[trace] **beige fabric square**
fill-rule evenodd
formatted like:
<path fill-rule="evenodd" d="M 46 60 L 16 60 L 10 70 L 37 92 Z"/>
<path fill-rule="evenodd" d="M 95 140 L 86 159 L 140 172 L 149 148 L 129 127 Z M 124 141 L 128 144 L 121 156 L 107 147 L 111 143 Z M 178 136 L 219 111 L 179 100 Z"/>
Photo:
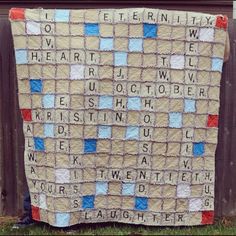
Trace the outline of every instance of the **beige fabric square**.
<path fill-rule="evenodd" d="M 123 167 L 128 168 L 128 167 L 132 168 L 130 167 L 136 168 L 137 158 L 137 156 L 135 155 L 125 155 L 124 158 L 123 163 Z"/>
<path fill-rule="evenodd" d="M 118 37 L 127 37 L 128 33 L 128 25 L 126 24 L 116 24 L 114 27 L 115 36 Z"/>
<path fill-rule="evenodd" d="M 172 28 L 172 35 L 173 39 L 184 40 L 185 38 L 185 27 L 176 27 L 178 26 Z"/>
<path fill-rule="evenodd" d="M 202 128 L 207 127 L 207 115 L 196 115 L 195 118 L 196 119 L 195 122 L 195 127 L 198 128 Z"/>
<path fill-rule="evenodd" d="M 97 126 L 90 126 L 86 125 L 85 127 L 84 125 L 84 137 L 87 138 L 96 138 L 97 136 Z"/>
<path fill-rule="evenodd" d="M 200 225 L 202 220 L 202 213 L 200 212 L 196 212 L 192 213 L 189 213 L 188 222 L 187 220 L 188 224 L 189 225 Z"/>
<path fill-rule="evenodd" d="M 206 132 L 206 141 L 210 143 L 217 144 L 218 133 L 218 129 L 208 129 Z"/>
<path fill-rule="evenodd" d="M 157 58 L 156 54 L 144 54 L 143 57 L 143 66 L 146 67 L 155 67 L 157 63 Z"/>
<path fill-rule="evenodd" d="M 84 96 L 80 95 L 75 95 L 71 96 L 71 108 L 74 109 L 83 109 L 84 107 Z"/>
<path fill-rule="evenodd" d="M 176 195 L 176 186 L 168 185 L 164 185 L 163 188 L 163 198 L 174 198 Z"/>
<path fill-rule="evenodd" d="M 177 199 L 176 202 L 176 211 L 179 212 L 183 212 L 188 210 L 188 199 Z"/>
<path fill-rule="evenodd" d="M 69 127 L 70 133 L 70 137 L 73 138 L 81 138 L 83 135 L 83 125 L 70 125 L 70 129 Z"/>
<path fill-rule="evenodd" d="M 69 93 L 69 81 L 67 80 L 57 80 L 56 83 L 56 92 L 59 93 Z"/>
<path fill-rule="evenodd" d="M 84 195 L 91 195 L 95 194 L 95 183 L 83 183 L 81 186 L 81 193 L 82 191 Z"/>
<path fill-rule="evenodd" d="M 99 89 L 101 94 L 112 95 L 113 93 L 113 85 L 112 80 L 105 79 L 107 80 L 101 80 L 100 83 L 100 89 Z"/>
<path fill-rule="evenodd" d="M 138 142 L 134 141 L 126 141 L 124 146 L 125 152 L 125 153 L 132 154 L 137 154 L 138 152 Z"/>
<path fill-rule="evenodd" d="M 142 54 L 140 53 L 129 53 L 128 56 L 128 64 L 129 66 L 133 66 L 140 67 L 142 64 Z"/>
<path fill-rule="evenodd" d="M 43 93 L 55 93 L 55 80 L 44 80 L 43 83 Z"/>
<path fill-rule="evenodd" d="M 169 128 L 168 131 L 168 141 L 177 142 L 181 140 L 182 140 L 182 131 L 181 129 Z"/>
<path fill-rule="evenodd" d="M 168 115 L 167 113 L 158 113 L 156 119 L 156 126 L 161 127 L 168 127 L 169 122 Z"/>
<path fill-rule="evenodd" d="M 47 168 L 46 171 L 47 180 L 53 182 L 55 182 L 55 170 L 52 168 Z M 48 157 L 47 160 L 49 159 Z"/>
<path fill-rule="evenodd" d="M 113 140 L 111 144 L 111 152 L 115 154 L 123 154 L 123 148 L 124 144 L 123 141 Z"/>
<path fill-rule="evenodd" d="M 113 59 L 113 53 L 111 52 L 101 52 L 100 55 L 100 63 L 103 65 L 113 65 L 114 61 L 113 63 L 114 60 Z"/>
<path fill-rule="evenodd" d="M 69 49 L 70 45 L 70 37 L 68 36 L 62 37 L 62 36 L 60 37 L 56 37 L 56 48 L 59 49 Z"/>
<path fill-rule="evenodd" d="M 224 44 L 226 40 L 226 31 L 225 31 L 221 29 L 215 29 L 215 41 L 221 43 L 223 43 Z"/>
<path fill-rule="evenodd" d="M 200 70 L 211 70 L 211 58 L 203 57 L 199 57 L 198 68 Z"/>
<path fill-rule="evenodd" d="M 191 188 L 191 197 L 201 197 L 203 193 L 203 186 L 201 185 L 192 185 Z"/>
<path fill-rule="evenodd" d="M 83 94 L 84 92 L 84 81 L 76 81 L 72 80 L 74 81 L 70 81 L 70 92 L 73 94 Z"/>
<path fill-rule="evenodd" d="M 89 11 L 85 11 L 84 18 L 85 16 L 85 22 L 90 23 L 97 23 L 99 20 L 99 11 L 98 11 L 95 9 L 90 9 Z"/>
<path fill-rule="evenodd" d="M 148 39 L 144 39 L 143 42 L 143 47 L 144 53 L 155 53 L 157 50 L 157 41 L 155 39 L 151 39 L 147 38 Z"/>
<path fill-rule="evenodd" d="M 80 35 L 80 36 L 84 35 L 84 25 L 82 24 L 70 24 L 70 30 L 72 35 Z"/>
<path fill-rule="evenodd" d="M 97 37 L 88 36 L 85 38 L 86 42 L 85 40 L 86 49 L 93 50 L 98 50 L 99 48 L 99 38 Z"/>
<path fill-rule="evenodd" d="M 207 170 L 215 170 L 215 158 L 214 158 L 215 153 L 212 152 L 213 156 L 213 157 L 208 157 L 204 158 L 204 169 Z"/>
<path fill-rule="evenodd" d="M 109 196 L 107 197 L 108 201 L 108 207 L 111 208 L 119 208 L 121 207 L 122 199 L 120 196 Z"/>
<path fill-rule="evenodd" d="M 95 155 L 91 154 L 85 154 L 87 155 L 83 155 L 82 159 L 81 157 L 82 162 L 82 166 L 85 167 L 89 167 L 93 168 L 95 164 Z"/>
<path fill-rule="evenodd" d="M 115 154 L 110 156 L 110 167 L 113 168 L 121 168 L 123 164 L 123 156 L 121 155 L 117 155 L 115 152 Z M 117 153 L 121 153 L 121 149 L 120 151 Z M 115 142 L 114 140 L 113 142 Z"/>
<path fill-rule="evenodd" d="M 113 126 L 112 129 L 112 138 L 119 139 L 124 139 L 126 130 L 126 127 L 118 126 Z"/>
<path fill-rule="evenodd" d="M 128 39 L 126 38 L 115 38 L 114 41 L 114 50 L 119 51 L 127 51 L 128 49 Z"/>
<path fill-rule="evenodd" d="M 107 196 L 96 196 L 95 201 L 94 207 L 97 208 L 106 208 L 107 206 Z"/>
<path fill-rule="evenodd" d="M 224 57 L 225 45 L 219 44 L 214 44 L 213 47 L 213 57 L 218 57 L 223 59 Z"/>
<path fill-rule="evenodd" d="M 69 165 L 69 159 L 67 155 L 61 154 L 57 154 L 56 157 L 56 166 L 59 168 L 67 168 Z"/>
<path fill-rule="evenodd" d="M 41 158 L 42 159 L 44 159 L 46 163 L 44 164 L 47 166 L 54 167 L 56 162 L 55 161 L 55 155 L 51 153 L 47 153 L 46 156 Z"/>
<path fill-rule="evenodd" d="M 219 100 L 220 96 L 220 88 L 218 87 L 209 87 L 208 94 L 209 99 L 215 100 Z"/>
<path fill-rule="evenodd" d="M 29 81 L 24 79 L 25 80 L 18 80 L 18 89 L 19 93 L 30 93 L 30 90 Z"/>
<path fill-rule="evenodd" d="M 42 67 L 42 73 L 43 77 L 47 78 L 48 79 L 54 79 L 55 77 L 56 68 L 55 65 L 47 65 L 49 66 Z"/>
<path fill-rule="evenodd" d="M 138 124 L 139 120 L 139 115 L 140 113 L 136 111 L 129 111 L 128 114 L 127 123 L 132 125 L 137 124 Z"/>
<path fill-rule="evenodd" d="M 41 78 L 41 71 L 42 67 L 39 65 L 30 65 L 29 68 L 29 72 L 31 77 Z"/>
<path fill-rule="evenodd" d="M 152 147 L 153 153 L 158 154 L 160 154 L 165 155 L 167 147 L 167 144 L 161 143 L 153 143 Z"/>
<path fill-rule="evenodd" d="M 99 75 L 101 79 L 104 79 L 113 78 L 113 67 L 111 66 L 100 66 L 99 69 Z"/>
<path fill-rule="evenodd" d="M 141 24 L 130 24 L 129 27 L 129 37 L 143 37 L 143 25 Z"/>
<path fill-rule="evenodd" d="M 174 100 L 170 100 L 170 104 L 169 111 L 172 112 L 183 112 L 184 106 L 184 101 L 181 99 L 172 99 Z"/>
<path fill-rule="evenodd" d="M 91 168 L 87 168 L 83 169 L 83 179 L 85 182 L 88 181 L 94 181 L 94 180 L 96 176 L 96 170 Z"/>
<path fill-rule="evenodd" d="M 167 154 L 169 156 L 178 156 L 180 153 L 180 143 L 168 143 Z"/>
<path fill-rule="evenodd" d="M 96 166 L 99 167 L 107 167 L 108 165 L 108 163 L 110 159 L 109 155 L 103 154 L 98 154 L 96 160 Z"/>
<path fill-rule="evenodd" d="M 155 108 L 156 106 L 156 111 L 161 112 L 166 112 L 169 107 L 169 101 L 171 101 L 167 98 L 158 98 L 160 99 L 156 99 L 156 104 Z M 157 115 L 158 117 L 158 114 Z"/>
<path fill-rule="evenodd" d="M 208 101 L 201 100 L 197 100 L 196 103 L 196 112 L 199 114 L 203 114 L 207 113 L 208 105 Z"/>
<path fill-rule="evenodd" d="M 201 141 L 206 139 L 206 133 L 205 129 L 195 129 L 194 134 L 194 141 L 197 142 L 201 142 Z"/>
<path fill-rule="evenodd" d="M 54 201 L 54 206 L 56 211 L 65 212 L 67 212 L 69 207 L 70 203 L 68 198 L 55 198 Z"/>
<path fill-rule="evenodd" d="M 160 25 L 158 29 L 158 33 L 157 33 L 159 38 L 162 39 L 169 39 L 171 36 L 172 27 L 167 25 Z"/>
<path fill-rule="evenodd" d="M 97 152 L 102 152 L 109 153 L 110 151 L 110 149 L 111 141 L 103 140 L 98 140 L 97 143 Z"/>
<path fill-rule="evenodd" d="M 133 197 L 125 197 L 125 195 L 122 199 L 122 208 L 125 209 L 133 209 L 134 207 L 134 201 Z"/>
<path fill-rule="evenodd" d="M 165 168 L 168 170 L 176 170 L 180 167 L 178 167 L 179 163 L 179 157 L 178 159 L 175 155 L 175 157 L 171 158 L 173 157 L 167 157 L 166 160 Z"/>
<path fill-rule="evenodd" d="M 208 85 L 211 77 L 210 78 L 210 73 L 205 71 L 198 71 L 197 76 L 197 83 L 199 84 Z"/>
<path fill-rule="evenodd" d="M 160 212 L 162 207 L 162 200 L 160 199 L 152 198 L 150 199 L 149 200 L 149 209 L 152 211 L 156 212 Z"/>
<path fill-rule="evenodd" d="M 172 210 L 175 208 L 176 204 L 175 199 L 164 199 L 163 202 L 162 210 L 168 212 L 174 211 Z"/>
<path fill-rule="evenodd" d="M 113 30 L 114 26 L 110 24 L 100 24 L 100 33 L 101 37 L 113 37 Z"/>
<path fill-rule="evenodd" d="M 188 127 L 194 127 L 195 123 L 194 124 L 195 120 L 195 115 L 193 114 L 183 114 L 182 118 L 183 120 L 183 126 Z"/>
<path fill-rule="evenodd" d="M 25 78 L 25 79 L 29 77 L 28 72 L 28 66 L 20 64 L 17 64 L 16 66 L 16 70 L 17 76 L 19 80 L 23 78 Z"/>
<path fill-rule="evenodd" d="M 172 43 L 171 41 L 159 40 L 157 42 L 157 52 L 161 54 L 170 54 L 172 50 L 171 51 L 172 47 Z"/>
<path fill-rule="evenodd" d="M 208 113 L 211 114 L 218 114 L 219 112 L 219 102 L 217 101 L 209 101 L 208 109 Z"/>
<path fill-rule="evenodd" d="M 154 128 L 153 137 L 153 141 L 160 142 L 166 142 L 167 138 L 167 133 L 168 129 L 164 128 Z"/>
<path fill-rule="evenodd" d="M 183 53 L 185 49 L 185 43 L 181 41 L 173 41 L 172 46 L 172 53 L 175 54 L 183 54 Z"/>
<path fill-rule="evenodd" d="M 139 68 L 130 68 L 129 66 L 128 72 L 128 76 L 129 80 L 134 80 L 138 81 L 136 80 L 141 80 L 141 76 L 142 70 Z M 146 78 L 144 76 L 143 76 L 143 78 Z M 148 68 L 147 70 L 149 70 Z M 144 80 L 146 79 L 144 79 L 142 79 Z"/>
<path fill-rule="evenodd" d="M 34 124 L 33 130 L 34 136 L 43 137 L 44 135 L 44 125 L 42 124 L 36 124 L 38 123 Z"/>
<path fill-rule="evenodd" d="M 171 82 L 174 83 L 182 83 L 184 79 L 185 75 L 184 76 L 184 71 L 182 70 L 171 70 Z"/>
<path fill-rule="evenodd" d="M 204 170 L 202 169 L 206 167 L 204 167 L 204 162 L 203 158 L 193 158 L 192 161 L 192 169 L 195 170 Z"/>
<path fill-rule="evenodd" d="M 31 108 L 31 100 L 30 95 L 27 95 L 19 94 L 19 106 L 22 108 Z"/>
<path fill-rule="evenodd" d="M 79 10 L 79 13 L 78 10 L 71 10 L 70 13 L 70 18 L 71 22 L 84 22 L 84 14 L 86 10 Z M 75 24 L 76 26 L 79 24 Z"/>
<path fill-rule="evenodd" d="M 212 45 L 209 43 L 208 43 L 203 42 L 199 43 L 199 54 L 203 56 L 211 56 L 212 54 Z"/>
<path fill-rule="evenodd" d="M 149 184 L 149 195 L 150 197 L 154 197 L 161 198 L 162 196 L 162 185 Z"/>
<path fill-rule="evenodd" d="M 22 22 L 13 22 L 15 21 L 11 22 L 11 26 L 13 34 L 16 35 L 24 35 L 26 34 L 25 29 L 25 22 L 21 21 Z"/>
<path fill-rule="evenodd" d="M 110 195 L 120 195 L 121 191 L 121 183 L 119 182 L 109 182 L 109 190 L 108 190 Z"/>
<path fill-rule="evenodd" d="M 59 22 L 55 23 L 56 29 L 56 34 L 59 35 L 69 35 L 69 24 L 67 23 L 57 23 Z"/>
<path fill-rule="evenodd" d="M 76 154 L 78 153 L 82 153 L 83 151 L 83 144 L 82 140 L 75 139 L 71 139 L 70 142 L 70 153 Z"/>
<path fill-rule="evenodd" d="M 22 49 L 26 48 L 27 45 L 26 36 L 15 36 L 13 40 L 14 40 L 14 48 L 17 49 Z"/>
<path fill-rule="evenodd" d="M 79 48 L 83 49 L 85 45 L 85 41 L 84 37 L 73 37 L 69 38 L 71 39 L 71 44 L 70 42 L 71 46 L 70 44 L 71 48 L 81 49 Z"/>
<path fill-rule="evenodd" d="M 156 79 L 157 73 L 155 69 L 154 69 L 146 68 L 148 69 L 144 69 L 142 73 L 142 80 L 145 81 L 156 81 Z"/>

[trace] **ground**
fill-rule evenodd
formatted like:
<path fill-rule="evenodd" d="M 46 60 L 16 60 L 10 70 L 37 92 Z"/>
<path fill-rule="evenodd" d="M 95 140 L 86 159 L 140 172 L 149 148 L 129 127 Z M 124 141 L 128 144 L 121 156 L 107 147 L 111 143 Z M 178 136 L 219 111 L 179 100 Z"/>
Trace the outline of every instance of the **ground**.
<path fill-rule="evenodd" d="M 12 229 L 13 224 L 16 222 L 17 218 L 9 217 L 0 217 L 0 235 L 18 235 L 22 234 L 27 235 L 128 235 L 132 236 L 147 235 L 236 235 L 236 218 L 225 218 L 216 220 L 215 224 L 208 226 L 186 227 L 150 227 L 130 225 L 113 223 L 105 224 L 83 224 L 68 228 L 64 229 L 53 228 L 46 224 L 40 223 L 30 227 L 23 229 L 15 230 L 17 229 Z"/>

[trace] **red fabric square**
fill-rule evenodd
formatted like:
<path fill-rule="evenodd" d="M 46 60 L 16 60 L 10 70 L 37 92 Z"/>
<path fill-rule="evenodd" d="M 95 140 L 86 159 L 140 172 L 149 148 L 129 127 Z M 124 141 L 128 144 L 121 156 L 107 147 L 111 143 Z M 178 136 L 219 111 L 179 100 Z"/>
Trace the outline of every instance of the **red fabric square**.
<path fill-rule="evenodd" d="M 207 126 L 210 127 L 218 127 L 218 115 L 208 115 L 208 119 Z"/>
<path fill-rule="evenodd" d="M 214 211 L 203 211 L 202 214 L 202 219 L 201 224 L 205 224 L 203 225 L 208 224 L 213 224 L 214 220 Z"/>
<path fill-rule="evenodd" d="M 22 117 L 24 121 L 32 121 L 32 114 L 31 109 L 21 109 L 21 111 Z"/>
<path fill-rule="evenodd" d="M 226 16 L 217 16 L 216 21 L 216 27 L 225 29 L 226 31 L 228 24 L 228 17 Z"/>
<path fill-rule="evenodd" d="M 32 205 L 31 204 L 32 214 L 32 218 L 35 220 L 40 221 L 40 209 L 39 208 Z"/>
<path fill-rule="evenodd" d="M 10 10 L 9 17 L 13 20 L 24 20 L 25 18 L 25 9 L 23 8 L 11 8 Z"/>

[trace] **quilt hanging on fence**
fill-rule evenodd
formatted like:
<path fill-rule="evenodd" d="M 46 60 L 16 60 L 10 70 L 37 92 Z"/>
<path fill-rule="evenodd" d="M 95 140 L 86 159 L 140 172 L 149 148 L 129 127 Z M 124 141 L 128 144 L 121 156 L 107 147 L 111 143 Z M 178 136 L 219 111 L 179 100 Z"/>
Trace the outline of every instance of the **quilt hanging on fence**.
<path fill-rule="evenodd" d="M 154 225 L 189 225 L 212 224 L 214 216 L 214 199 L 215 153 L 217 142 L 219 99 L 219 90 L 223 62 L 227 25 L 227 17 L 187 12 L 140 8 L 136 9 L 64 10 L 30 9 L 13 8 L 9 15 L 13 32 L 19 93 L 19 104 L 23 121 L 25 140 L 25 170 L 32 201 L 32 210 L 33 218 L 60 227 L 89 222 L 107 222 L 112 221 L 137 224 Z"/>

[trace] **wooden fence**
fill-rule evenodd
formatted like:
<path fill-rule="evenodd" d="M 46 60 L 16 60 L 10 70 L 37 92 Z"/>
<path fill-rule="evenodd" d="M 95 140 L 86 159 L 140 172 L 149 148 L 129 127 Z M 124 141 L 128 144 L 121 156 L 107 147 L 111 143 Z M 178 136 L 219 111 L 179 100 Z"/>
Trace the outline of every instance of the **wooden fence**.
<path fill-rule="evenodd" d="M 22 212 L 23 202 L 23 194 L 27 187 L 25 179 L 23 159 L 24 145 L 24 141 L 22 127 L 22 122 L 18 105 L 14 52 L 10 28 L 10 24 L 6 16 L 0 19 L 0 112 L 0 195 L 0 215 L 17 215 Z M 224 64 L 222 80 L 221 79 L 220 102 L 219 132 L 218 139 L 218 144 L 216 154 L 215 214 L 218 216 L 236 216 L 236 72 L 236 21 L 229 20 L 229 31 L 231 46 L 231 53 L 229 61 Z"/>

